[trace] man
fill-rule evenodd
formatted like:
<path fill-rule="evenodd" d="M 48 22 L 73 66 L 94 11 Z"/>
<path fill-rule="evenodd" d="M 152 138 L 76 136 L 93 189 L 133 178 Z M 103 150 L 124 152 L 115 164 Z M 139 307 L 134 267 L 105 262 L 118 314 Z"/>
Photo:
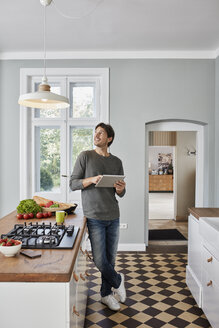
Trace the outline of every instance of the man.
<path fill-rule="evenodd" d="M 125 181 L 119 181 L 114 184 L 114 188 L 96 188 L 95 186 L 100 179 L 104 174 L 109 175 L 124 175 L 123 167 L 120 159 L 108 152 L 108 148 L 112 143 L 114 139 L 114 131 L 111 126 L 100 122 L 95 129 L 94 142 L 95 150 L 85 151 L 78 156 L 70 181 L 70 188 L 73 190 L 82 190 L 82 205 L 84 214 L 87 219 L 87 224 L 94 262 L 101 273 L 102 282 L 101 287 L 101 302 L 107 305 L 111 310 L 118 311 L 120 308 L 120 304 L 114 296 L 112 290 L 118 295 L 120 301 L 124 303 L 126 299 L 126 293 L 124 283 L 124 275 L 116 272 L 114 268 L 119 238 L 119 208 L 116 196 L 122 197 L 125 193 Z"/>

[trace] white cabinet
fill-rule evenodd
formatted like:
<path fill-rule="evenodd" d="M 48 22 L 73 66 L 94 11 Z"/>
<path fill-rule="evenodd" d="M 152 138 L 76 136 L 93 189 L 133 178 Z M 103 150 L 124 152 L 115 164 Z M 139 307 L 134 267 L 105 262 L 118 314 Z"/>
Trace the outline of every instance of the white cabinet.
<path fill-rule="evenodd" d="M 72 281 L 73 281 L 72 286 L 72 290 L 70 290 L 71 301 L 69 311 L 70 309 L 70 328 L 74 327 L 84 327 L 84 323 L 86 311 L 87 299 L 88 291 L 88 287 L 87 280 L 88 282 L 87 263 L 88 257 L 86 247 L 85 237 L 84 235 L 78 254 L 77 258 L 77 262 L 73 272 Z"/>
<path fill-rule="evenodd" d="M 84 234 L 73 270 L 72 276 L 70 282 L 0 282 L 0 294 L 4 302 L 1 302 L 0 311 L 0 317 L 1 327 L 5 327 L 9 325 L 17 327 L 28 328 L 46 328 L 50 327 L 57 328 L 71 328 L 84 327 L 84 323 L 88 291 L 86 271 L 87 269 L 87 257 L 85 247 L 85 234 Z"/>
<path fill-rule="evenodd" d="M 213 328 L 219 328 L 219 288 L 218 286 L 212 278 L 212 277 L 205 269 L 203 272 L 202 284 L 203 282 L 203 299 L 202 308 L 212 327 Z"/>
<path fill-rule="evenodd" d="M 186 268 L 186 282 L 191 292 L 199 307 L 201 307 L 202 288 L 201 281 L 201 272 L 200 268 L 201 258 L 201 238 L 199 232 L 199 222 L 194 216 L 190 215 L 189 217 L 188 232 L 188 264 Z"/>
<path fill-rule="evenodd" d="M 214 217 L 210 218 L 201 218 L 198 220 L 191 215 L 190 214 L 189 219 L 188 258 L 188 264 L 186 270 L 186 281 L 189 288 L 197 303 L 203 310 L 212 327 L 213 328 L 219 328 L 219 218 Z"/>
<path fill-rule="evenodd" d="M 202 308 L 212 327 L 215 328 L 219 328 L 219 241 L 219 218 L 201 218 L 199 225 L 200 225 L 199 229 L 202 240 L 202 261 L 201 265 L 202 273 Z"/>
<path fill-rule="evenodd" d="M 67 308 L 68 311 L 67 316 L 67 327 L 76 327 L 77 321 L 77 315 L 76 308 L 77 300 L 76 296 L 77 292 L 77 282 L 74 277 L 73 275 L 72 278 L 67 288 L 66 295 L 67 297 L 66 304 L 70 304 L 69 305 Z"/>

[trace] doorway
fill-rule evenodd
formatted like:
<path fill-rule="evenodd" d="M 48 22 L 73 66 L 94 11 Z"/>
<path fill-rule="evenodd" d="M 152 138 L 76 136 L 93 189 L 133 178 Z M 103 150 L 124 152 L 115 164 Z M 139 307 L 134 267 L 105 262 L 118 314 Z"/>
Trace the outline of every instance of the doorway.
<path fill-rule="evenodd" d="M 179 120 L 166 120 L 153 122 L 146 124 L 146 176 L 145 197 L 146 201 L 145 206 L 145 243 L 148 247 L 149 237 L 149 229 L 164 229 L 180 227 L 186 231 L 187 212 L 185 215 L 182 209 L 185 204 L 184 199 L 187 198 L 193 206 L 203 207 L 204 193 L 203 181 L 204 177 L 204 123 L 194 122 Z M 161 145 L 159 150 L 154 148 L 159 146 L 150 145 L 150 134 L 155 131 L 158 132 L 175 132 L 178 137 L 178 146 L 170 145 L 174 148 L 162 148 L 168 145 Z M 172 190 L 158 190 L 163 188 L 156 185 L 154 192 L 151 192 L 151 187 L 150 180 L 156 179 L 160 180 L 171 177 L 164 177 L 165 171 L 169 162 L 173 164 L 173 176 Z M 151 150 L 157 154 L 157 168 L 154 162 L 152 165 Z M 191 185 L 187 189 L 188 195 L 185 194 L 185 184 Z M 190 173 L 187 171 L 187 179 L 184 178 L 186 169 L 190 169 Z M 184 196 L 181 194 L 184 189 Z M 192 191 L 194 200 L 192 201 Z M 181 160 L 184 155 L 184 160 Z M 186 159 L 187 162 L 182 162 Z M 182 188 L 179 188 L 180 183 Z M 193 142 L 188 142 L 192 140 L 193 138 Z M 192 176 L 192 170 L 194 173 Z"/>
<path fill-rule="evenodd" d="M 159 140 L 154 141 L 149 144 L 148 151 L 148 156 L 149 160 L 148 164 L 149 184 L 149 220 L 162 220 L 173 219 L 175 218 L 174 203 L 174 194 L 175 159 L 175 141 L 174 146 L 166 139 L 164 134 L 166 134 L 169 132 L 159 132 Z M 149 133 L 153 135 L 157 132 L 153 131 Z"/>

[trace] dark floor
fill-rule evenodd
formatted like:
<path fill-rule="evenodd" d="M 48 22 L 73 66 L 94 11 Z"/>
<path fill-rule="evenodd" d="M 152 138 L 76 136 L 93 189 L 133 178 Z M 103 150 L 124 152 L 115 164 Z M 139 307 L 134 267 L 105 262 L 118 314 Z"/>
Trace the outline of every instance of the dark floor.
<path fill-rule="evenodd" d="M 169 246 L 163 247 L 148 247 L 147 252 L 119 252 L 117 257 L 116 270 L 125 274 L 126 281 L 127 297 L 125 304 L 121 304 L 121 310 L 117 312 L 112 311 L 100 302 L 100 296 L 99 292 L 100 286 L 100 274 L 91 262 L 90 275 L 89 280 L 89 294 L 86 314 L 85 327 L 102 327 L 106 328 L 117 327 L 128 327 L 133 328 L 137 327 L 152 328 L 178 328 L 191 327 L 189 328 L 211 327 L 202 311 L 197 305 L 186 285 L 185 280 L 185 272 L 187 260 L 187 255 L 186 246 L 178 246 L 179 248 Z"/>

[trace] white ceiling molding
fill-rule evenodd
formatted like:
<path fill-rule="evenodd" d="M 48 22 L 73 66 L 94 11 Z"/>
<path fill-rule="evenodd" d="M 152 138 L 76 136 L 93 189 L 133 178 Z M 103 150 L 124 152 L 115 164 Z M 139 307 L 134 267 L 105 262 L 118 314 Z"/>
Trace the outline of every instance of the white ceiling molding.
<path fill-rule="evenodd" d="M 46 56 L 48 60 L 49 59 L 215 59 L 219 54 L 219 48 L 214 51 L 83 51 L 51 52 L 47 52 Z M 0 52 L 0 60 L 34 60 L 38 59 L 42 60 L 43 56 L 42 52 Z"/>

